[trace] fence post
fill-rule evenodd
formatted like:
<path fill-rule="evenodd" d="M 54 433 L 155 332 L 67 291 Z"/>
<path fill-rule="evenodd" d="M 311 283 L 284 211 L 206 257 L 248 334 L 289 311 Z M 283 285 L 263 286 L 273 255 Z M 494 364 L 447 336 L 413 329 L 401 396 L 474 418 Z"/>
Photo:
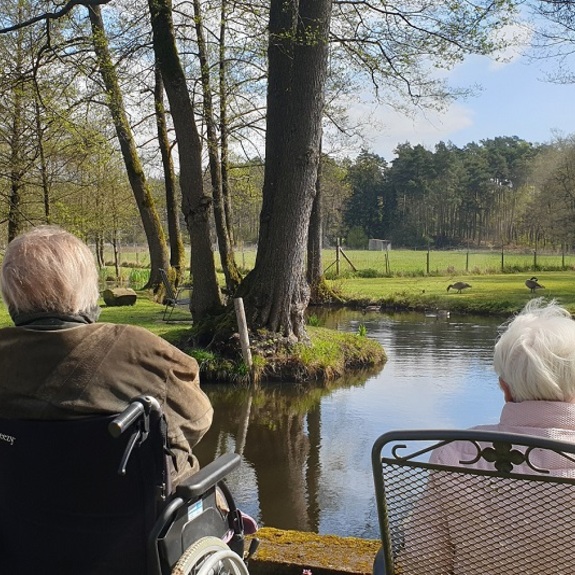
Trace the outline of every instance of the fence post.
<path fill-rule="evenodd" d="M 503 273 L 504 269 L 504 247 L 502 243 L 501 250 L 501 270 Z"/>
<path fill-rule="evenodd" d="M 428 276 L 430 272 L 430 247 L 428 243 L 428 246 L 426 260 L 426 272 Z"/>

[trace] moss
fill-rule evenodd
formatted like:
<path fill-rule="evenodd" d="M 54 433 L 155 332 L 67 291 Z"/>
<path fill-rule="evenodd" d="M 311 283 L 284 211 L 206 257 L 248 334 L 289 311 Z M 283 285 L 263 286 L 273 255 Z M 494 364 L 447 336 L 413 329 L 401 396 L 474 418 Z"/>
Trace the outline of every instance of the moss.
<path fill-rule="evenodd" d="M 310 569 L 314 575 L 328 575 L 340 573 L 363 575 L 371 574 L 374 558 L 380 546 L 379 540 L 369 540 L 352 537 L 340 537 L 333 535 L 319 535 L 314 533 L 282 530 L 267 527 L 259 530 L 257 536 L 261 542 L 258 552 L 250 562 L 250 572 L 254 575 L 278 575 L 289 574 L 300 575 L 303 569 Z"/>

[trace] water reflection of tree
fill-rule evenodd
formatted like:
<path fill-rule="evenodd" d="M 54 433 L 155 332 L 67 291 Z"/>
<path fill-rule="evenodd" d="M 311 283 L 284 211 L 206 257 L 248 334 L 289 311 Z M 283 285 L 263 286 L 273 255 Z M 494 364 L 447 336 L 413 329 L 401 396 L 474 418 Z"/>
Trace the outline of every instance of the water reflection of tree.
<path fill-rule="evenodd" d="M 337 388 L 363 385 L 371 373 L 365 371 L 340 381 L 322 385 L 303 385 L 288 384 L 268 386 L 253 390 L 244 388 L 206 386 L 215 411 L 214 424 L 195 451 L 203 465 L 226 449 L 226 440 L 231 436 L 235 441 L 235 451 L 240 452 L 255 471 L 262 524 L 280 528 L 313 531 L 318 531 L 320 516 L 318 495 L 321 478 L 320 454 L 321 440 L 321 399 Z"/>

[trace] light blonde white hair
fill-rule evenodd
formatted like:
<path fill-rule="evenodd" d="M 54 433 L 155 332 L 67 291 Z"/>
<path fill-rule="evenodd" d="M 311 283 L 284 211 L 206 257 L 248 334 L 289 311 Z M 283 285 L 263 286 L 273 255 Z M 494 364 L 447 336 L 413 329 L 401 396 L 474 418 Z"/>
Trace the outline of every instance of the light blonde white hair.
<path fill-rule="evenodd" d="M 16 314 L 42 312 L 54 312 L 64 314 L 77 314 L 86 312 L 97 306 L 99 297 L 98 282 L 98 272 L 93 255 L 87 245 L 74 235 L 56 226 L 39 226 L 17 237 L 9 243 L 2 262 L 1 275 L 1 289 L 4 300 L 12 316 Z"/>
<path fill-rule="evenodd" d="M 535 298 L 528 303 L 521 312 L 509 322 L 495 345 L 493 364 L 496 372 L 507 384 L 514 402 L 529 400 L 571 401 L 575 400 L 575 322 L 568 311 L 557 304 L 554 300 L 548 303 L 542 298 Z"/>

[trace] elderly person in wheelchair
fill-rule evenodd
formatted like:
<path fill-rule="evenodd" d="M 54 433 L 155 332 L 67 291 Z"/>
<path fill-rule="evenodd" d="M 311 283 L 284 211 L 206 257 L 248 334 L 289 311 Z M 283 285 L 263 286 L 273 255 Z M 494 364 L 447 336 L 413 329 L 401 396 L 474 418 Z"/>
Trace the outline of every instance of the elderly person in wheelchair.
<path fill-rule="evenodd" d="M 0 572 L 26 575 L 30 573 L 156 575 L 195 572 L 201 566 L 226 572 L 242 572 L 244 517 L 237 509 L 222 479 L 238 464 L 239 457 L 231 454 L 199 471 L 199 465 L 191 450 L 211 426 L 213 409 L 200 387 L 197 361 L 154 334 L 135 326 L 98 323 L 98 272 L 90 249 L 76 237 L 56 227 L 42 225 L 10 242 L 1 265 L 1 292 L 15 326 L 0 331 Z M 223 506 L 215 501 L 220 489 L 227 500 Z M 222 540 L 235 546 L 235 555 Z"/>

